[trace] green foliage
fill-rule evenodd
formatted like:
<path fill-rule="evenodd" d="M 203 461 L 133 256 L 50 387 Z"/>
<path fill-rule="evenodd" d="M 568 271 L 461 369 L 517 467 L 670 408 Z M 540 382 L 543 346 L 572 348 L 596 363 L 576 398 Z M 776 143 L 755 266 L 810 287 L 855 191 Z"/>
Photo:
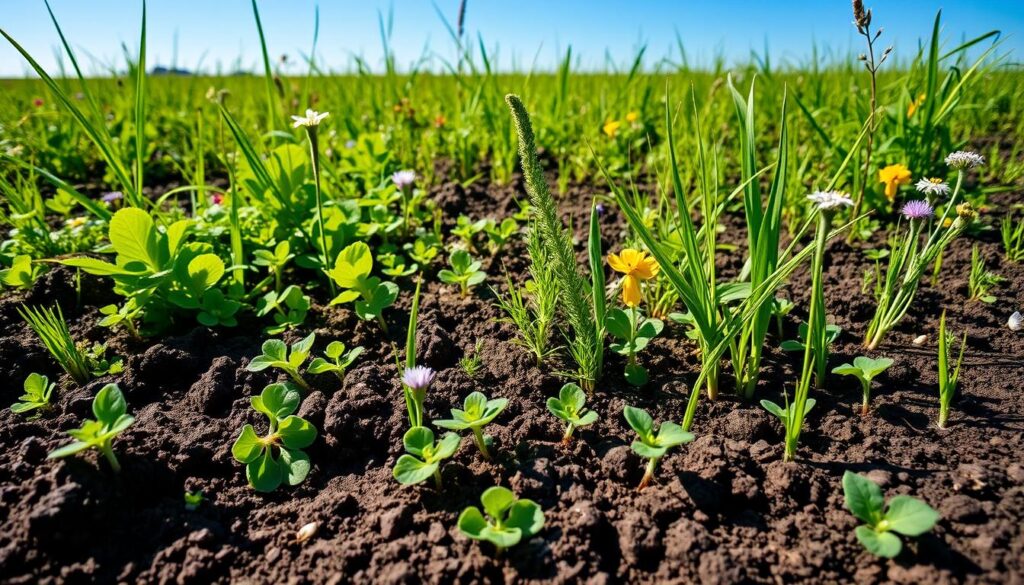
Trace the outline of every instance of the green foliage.
<path fill-rule="evenodd" d="M 566 383 L 560 390 L 558 397 L 549 397 L 546 403 L 548 410 L 556 417 L 567 423 L 566 429 L 563 435 L 563 443 L 568 444 L 571 439 L 575 429 L 593 424 L 598 420 L 598 414 L 584 407 L 586 400 L 586 394 L 576 383 Z"/>
<path fill-rule="evenodd" d="M 8 287 L 19 288 L 25 290 L 31 289 L 38 277 L 43 271 L 41 266 L 33 264 L 31 256 L 24 254 L 15 256 L 12 260 L 10 267 L 0 270 L 0 283 Z"/>
<path fill-rule="evenodd" d="M 460 438 L 457 434 L 448 432 L 440 441 L 435 442 L 435 435 L 428 427 L 413 427 L 407 431 L 403 437 L 403 444 L 407 453 L 400 456 L 393 471 L 394 478 L 404 485 L 414 485 L 434 477 L 436 488 L 440 490 L 442 486 L 440 467 L 442 461 L 453 456 L 459 448 Z"/>
<path fill-rule="evenodd" d="M 253 358 L 247 366 L 247 371 L 258 372 L 270 368 L 282 369 L 301 388 L 308 391 L 309 387 L 300 374 L 300 369 L 302 365 L 310 355 L 315 338 L 315 333 L 311 333 L 306 337 L 288 347 L 283 341 L 275 339 L 266 340 L 262 345 L 262 354 Z"/>
<path fill-rule="evenodd" d="M 67 457 L 92 448 L 98 449 L 105 457 L 114 471 L 119 472 L 121 467 L 112 449 L 113 439 L 127 429 L 135 420 L 133 416 L 127 414 L 127 404 L 121 391 L 116 384 L 108 384 L 101 389 L 94 398 L 92 405 L 95 420 L 87 419 L 79 429 L 69 430 L 68 434 L 76 441 L 50 452 L 47 457 L 51 459 Z"/>
<path fill-rule="evenodd" d="M 398 286 L 391 282 L 383 282 L 377 277 L 370 276 L 373 265 L 373 259 L 369 247 L 364 242 L 355 242 L 342 250 L 337 257 L 334 267 L 328 274 L 342 291 L 331 301 L 332 305 L 355 301 L 355 311 L 358 317 L 364 320 L 377 319 L 386 332 L 386 326 L 382 317 L 382 311 L 394 303 L 398 294 Z"/>
<path fill-rule="evenodd" d="M 277 335 L 301 325 L 305 320 L 311 305 L 311 300 L 298 285 L 289 285 L 280 291 L 271 290 L 258 299 L 256 307 L 256 314 L 260 317 L 272 314 L 275 325 L 266 327 L 263 331 L 269 335 Z"/>
<path fill-rule="evenodd" d="M 940 410 L 937 423 L 939 428 L 946 428 L 952 401 L 956 393 L 966 345 L 967 335 L 966 330 L 960 342 L 960 352 L 954 361 L 953 356 L 953 344 L 955 340 L 952 334 L 946 330 L 946 314 L 944 310 L 940 318 L 938 337 L 938 373 Z"/>
<path fill-rule="evenodd" d="M 36 334 L 45 347 L 65 371 L 80 385 L 87 383 L 93 377 L 88 358 L 71 336 L 69 328 L 59 305 L 55 305 L 55 309 L 44 308 L 34 308 L 26 305 L 18 308 L 18 312 Z"/>
<path fill-rule="evenodd" d="M 648 375 L 646 369 L 636 363 L 636 354 L 646 348 L 650 341 L 664 330 L 664 324 L 661 320 L 653 318 L 643 318 L 636 308 L 627 311 L 617 308 L 612 308 L 605 315 L 605 330 L 619 341 L 610 345 L 610 349 L 628 358 L 625 373 L 626 381 L 635 386 L 643 386 L 648 380 Z"/>
<path fill-rule="evenodd" d="M 487 220 L 483 228 L 483 230 L 487 237 L 491 254 L 493 255 L 500 251 L 512 237 L 518 233 L 519 227 L 515 218 L 509 217 L 498 223 L 493 220 Z"/>
<path fill-rule="evenodd" d="M 993 272 L 987 270 L 984 259 L 981 258 L 977 243 L 972 248 L 971 264 L 968 281 L 969 295 L 969 300 L 974 301 L 979 301 L 990 304 L 996 302 L 996 297 L 990 293 L 990 289 L 1006 281 L 1005 278 Z"/>
<path fill-rule="evenodd" d="M 189 511 L 195 511 L 202 503 L 205 499 L 203 492 L 200 490 L 193 491 L 185 490 L 183 497 L 185 509 Z"/>
<path fill-rule="evenodd" d="M 693 434 L 685 431 L 678 424 L 670 422 L 663 422 L 655 433 L 653 418 L 645 410 L 626 405 L 623 414 L 628 424 L 637 433 L 639 440 L 632 441 L 631 448 L 635 453 L 649 460 L 645 473 L 637 490 L 643 490 L 651 481 L 658 463 L 670 448 L 691 442 L 695 438 Z"/>
<path fill-rule="evenodd" d="M 487 274 L 480 270 L 481 262 L 477 260 L 473 260 L 467 251 L 459 249 L 452 252 L 449 258 L 451 269 L 444 269 L 438 272 L 438 276 L 441 281 L 448 284 L 459 284 L 461 296 L 466 296 L 470 288 L 479 284 L 485 280 Z"/>
<path fill-rule="evenodd" d="M 1015 224 L 1010 214 L 1001 220 L 1000 227 L 1000 232 L 1006 260 L 1013 262 L 1020 262 L 1024 261 L 1024 217 L 1018 218 Z"/>
<path fill-rule="evenodd" d="M 343 385 L 345 381 L 345 375 L 347 368 L 364 352 L 363 347 L 359 346 L 347 351 L 344 343 L 337 341 L 331 341 L 324 352 L 326 359 L 319 357 L 314 358 L 308 367 L 307 372 L 313 374 L 334 373 Z"/>
<path fill-rule="evenodd" d="M 859 356 L 854 359 L 852 364 L 845 363 L 833 369 L 831 373 L 842 375 L 847 375 L 856 377 L 861 383 L 863 395 L 862 410 L 862 415 L 866 415 L 869 409 L 870 391 L 872 380 L 891 366 L 895 362 L 890 358 L 883 357 L 874 359 L 864 356 Z"/>
<path fill-rule="evenodd" d="M 469 379 L 474 379 L 479 372 L 482 365 L 482 359 L 481 352 L 483 341 L 478 341 L 474 346 L 473 350 L 459 359 L 459 366 Z"/>
<path fill-rule="evenodd" d="M 522 539 L 534 536 L 543 528 L 545 520 L 544 513 L 538 504 L 528 499 L 517 499 L 514 493 L 505 487 L 495 486 L 484 491 L 481 497 L 481 503 L 486 516 L 476 506 L 470 506 L 463 510 L 458 519 L 459 532 L 471 539 L 490 542 L 500 550 L 518 544 Z"/>
<path fill-rule="evenodd" d="M 17 414 L 25 414 L 35 411 L 33 418 L 39 417 L 43 410 L 49 410 L 51 397 L 56 384 L 50 383 L 47 377 L 36 373 L 32 373 L 24 380 L 24 394 L 19 397 L 18 401 L 10 407 L 11 411 Z"/>
<path fill-rule="evenodd" d="M 865 477 L 847 470 L 842 479 L 846 508 L 865 524 L 858 526 L 855 531 L 856 537 L 869 552 L 880 557 L 895 558 L 902 551 L 902 542 L 895 533 L 910 537 L 916 537 L 932 529 L 940 517 L 936 511 L 923 501 L 906 495 L 897 495 L 885 502 L 881 489 L 873 482 Z"/>
<path fill-rule="evenodd" d="M 259 437 L 251 424 L 246 424 L 232 447 L 232 455 L 238 461 L 246 465 L 246 476 L 250 485 L 256 490 L 262 492 L 271 492 L 284 483 L 295 486 L 302 482 L 310 471 L 310 461 L 303 449 L 312 444 L 317 434 L 316 428 L 309 422 L 293 414 L 297 409 L 301 400 L 301 394 L 287 383 L 268 385 L 259 396 L 251 397 L 252 409 L 265 415 L 269 423 L 269 430 L 265 436 Z"/>
<path fill-rule="evenodd" d="M 451 409 L 452 418 L 434 421 L 435 426 L 456 431 L 468 429 L 472 431 L 476 443 L 485 458 L 490 459 L 488 446 L 492 441 L 490 437 L 483 434 L 482 429 L 488 424 L 493 421 L 508 404 L 508 400 L 504 398 L 488 399 L 482 392 L 474 392 L 465 397 L 463 409 Z"/>

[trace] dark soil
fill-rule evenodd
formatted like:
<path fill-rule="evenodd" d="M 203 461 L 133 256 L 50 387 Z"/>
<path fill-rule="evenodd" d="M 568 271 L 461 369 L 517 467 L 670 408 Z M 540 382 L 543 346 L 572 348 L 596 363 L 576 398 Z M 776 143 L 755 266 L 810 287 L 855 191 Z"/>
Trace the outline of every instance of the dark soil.
<path fill-rule="evenodd" d="M 464 299 L 432 275 L 425 279 L 418 339 L 419 361 L 440 371 L 426 403 L 429 418 L 442 418 L 472 390 L 510 399 L 509 406 L 489 428 L 495 439 L 496 461 L 486 462 L 469 440 L 443 469 L 445 490 L 399 486 L 391 476 L 407 423 L 391 348 L 402 343 L 411 295 L 406 281 L 398 306 L 388 312 L 390 339 L 343 307 L 316 307 L 304 327 L 285 336 L 291 342 L 315 330 L 318 352 L 333 339 L 368 349 L 350 372 L 344 390 L 332 376 L 307 377 L 315 387 L 298 411 L 321 431 L 309 453 L 314 467 L 304 484 L 262 496 L 247 486 L 243 467 L 231 459 L 230 446 L 244 424 L 266 425 L 248 403 L 275 376 L 244 369 L 263 339 L 257 322 L 244 320 L 237 329 L 187 329 L 139 343 L 117 335 L 110 348 L 127 358 L 125 372 L 78 387 L 59 371 L 16 314 L 20 304 L 61 303 L 79 339 L 103 340 L 108 332 L 96 325 L 99 306 L 114 300 L 108 284 L 85 277 L 79 301 L 68 269 L 53 268 L 29 294 L 0 299 L 3 404 L 13 403 L 30 371 L 61 378 L 54 409 L 36 421 L 0 411 L 0 580 L 10 583 L 95 582 L 341 582 L 846 583 L 1021 583 L 1024 578 L 1024 336 L 1005 327 L 1008 314 L 1023 307 L 1024 266 L 1004 262 L 995 232 L 954 242 L 937 288 L 923 286 L 910 313 L 874 355 L 891 356 L 897 363 L 875 382 L 870 416 L 859 415 L 860 391 L 855 379 L 832 376 L 809 416 L 797 463 L 782 463 L 782 428 L 765 410 L 725 393 L 717 403 L 701 402 L 694 428 L 697 439 L 665 456 L 649 489 L 635 491 L 645 463 L 630 451 L 631 432 L 620 414 L 625 403 L 648 408 L 658 421 L 680 421 L 698 366 L 696 348 L 674 324 L 641 356 L 653 379 L 642 391 L 624 384 L 621 360 L 611 358 L 591 405 L 602 418 L 567 447 L 560 443 L 562 429 L 543 404 L 561 385 L 556 364 L 542 370 L 519 348 L 483 286 Z M 844 509 L 840 479 L 846 469 L 868 474 L 891 495 L 904 492 L 923 498 L 942 513 L 934 531 L 905 543 L 904 553 L 892 561 L 871 557 L 854 538 L 855 518 Z M 548 520 L 541 534 L 502 554 L 462 536 L 454 526 L 458 513 L 496 483 L 542 504 Z M 124 469 L 117 475 L 95 454 L 55 462 L 45 458 L 90 411 L 91 398 L 103 384 L 118 381 L 138 422 L 114 444 Z M 844 330 L 833 351 L 832 366 L 855 358 L 874 303 L 861 290 L 865 246 L 833 242 L 828 255 L 826 290 L 830 315 Z M 936 429 L 937 401 L 935 330 L 944 307 L 953 333 L 968 333 L 964 372 L 948 430 Z M 500 218 L 515 211 L 519 180 L 509 187 L 442 185 L 433 195 L 451 223 L 459 213 Z M 793 390 L 798 357 L 776 350 L 781 339 L 771 335 L 759 397 L 781 401 L 782 389 Z M 992 305 L 966 301 L 971 244 L 977 240 L 991 269 L 1007 277 Z M 503 267 L 520 279 L 526 267 L 524 245 L 518 240 L 487 264 L 490 285 L 503 286 Z M 591 196 L 604 189 L 574 187 L 563 203 L 575 226 L 585 226 Z M 785 337 L 792 337 L 809 289 L 805 271 L 796 273 L 787 292 L 799 307 L 786 321 Z M 457 361 L 482 341 L 483 368 L 474 380 L 466 376 Z M 624 225 L 610 208 L 603 220 L 605 245 L 619 247 Z M 207 499 L 193 512 L 184 508 L 183 491 L 201 489 Z M 295 533 L 310 521 L 318 525 L 314 537 L 298 544 Z M 739 218 L 722 239 L 740 242 Z M 922 346 L 910 341 L 922 333 L 929 337 Z M 739 257 L 724 262 L 735 270 Z"/>

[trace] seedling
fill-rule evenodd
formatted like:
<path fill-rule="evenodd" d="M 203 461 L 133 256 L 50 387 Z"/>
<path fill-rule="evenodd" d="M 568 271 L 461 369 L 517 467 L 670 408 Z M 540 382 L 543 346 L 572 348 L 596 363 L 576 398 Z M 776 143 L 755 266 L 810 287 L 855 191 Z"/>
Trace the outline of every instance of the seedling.
<path fill-rule="evenodd" d="M 134 417 L 127 414 L 127 405 L 122 393 L 116 384 L 108 384 L 101 389 L 94 398 L 92 405 L 95 420 L 87 419 L 80 428 L 68 431 L 68 433 L 75 441 L 49 453 L 47 459 L 61 458 L 76 454 L 91 448 L 96 448 L 104 455 L 115 472 L 119 472 L 121 467 L 112 449 L 112 443 L 114 438 L 129 427 L 135 421 Z"/>
<path fill-rule="evenodd" d="M 972 249 L 971 265 L 968 282 L 970 295 L 968 300 L 975 300 L 990 304 L 996 301 L 996 297 L 990 293 L 990 289 L 1001 284 L 1007 280 L 1005 278 L 991 271 L 987 270 L 984 259 L 980 257 L 978 245 L 974 245 Z"/>
<path fill-rule="evenodd" d="M 648 346 L 646 345 L 663 330 L 664 324 L 661 320 L 653 318 L 644 318 L 636 307 L 632 307 L 628 312 L 615 307 L 608 311 L 605 320 L 605 326 L 608 332 L 619 341 L 610 345 L 610 349 L 621 355 L 627 356 L 627 364 L 625 370 L 625 378 L 632 386 L 642 386 L 648 382 L 648 373 L 644 367 L 636 363 L 636 354 Z"/>
<path fill-rule="evenodd" d="M 88 382 L 92 378 L 87 357 L 71 336 L 69 328 L 59 305 L 55 305 L 54 309 L 45 308 L 19 307 L 18 312 L 29 325 L 46 348 L 66 372 L 80 385 Z"/>
<path fill-rule="evenodd" d="M 585 392 L 575 383 L 567 383 L 561 388 L 558 398 L 552 397 L 548 398 L 547 403 L 548 410 L 557 417 L 568 423 L 562 440 L 565 445 L 569 443 L 576 428 L 589 426 L 598 420 L 598 413 L 585 408 L 586 396 Z"/>
<path fill-rule="evenodd" d="M 490 252 L 492 256 L 498 252 L 506 243 L 511 238 L 517 233 L 519 227 L 517 221 L 511 217 L 507 217 L 499 224 L 492 220 L 487 221 L 484 227 L 484 231 L 489 241 Z"/>
<path fill-rule="evenodd" d="M 472 379 L 476 377 L 482 365 L 482 359 L 480 352 L 483 343 L 479 340 L 474 346 L 473 350 L 459 359 L 459 364 L 466 376 Z"/>
<path fill-rule="evenodd" d="M 504 487 L 494 486 L 484 491 L 480 499 L 487 517 L 476 506 L 470 506 L 463 510 L 458 519 L 459 532 L 471 539 L 492 542 L 499 550 L 516 545 L 524 538 L 530 538 L 542 529 L 545 521 L 544 513 L 538 504 L 528 499 L 517 499 L 512 491 Z"/>
<path fill-rule="evenodd" d="M 35 281 L 43 270 L 41 265 L 34 265 L 30 255 L 18 255 L 13 258 L 10 268 L 0 270 L 0 284 L 11 287 L 16 287 L 25 290 L 31 289 Z"/>
<path fill-rule="evenodd" d="M 369 247 L 363 242 L 356 242 L 349 245 L 340 252 L 329 275 L 342 291 L 331 301 L 331 305 L 347 303 L 354 301 L 355 312 L 360 319 L 366 320 L 377 319 L 383 330 L 387 331 L 386 324 L 382 316 L 382 311 L 394 303 L 399 291 L 398 286 L 391 282 L 382 282 L 380 278 L 369 276 L 373 266 L 373 259 Z"/>
<path fill-rule="evenodd" d="M 442 488 L 442 480 L 440 470 L 440 465 L 442 461 L 453 456 L 459 448 L 460 438 L 457 434 L 448 432 L 440 441 L 435 443 L 435 435 L 428 427 L 415 427 L 408 430 L 403 437 L 403 444 L 407 453 L 400 456 L 393 471 L 394 478 L 404 485 L 416 485 L 433 476 L 438 491 Z"/>
<path fill-rule="evenodd" d="M 266 340 L 262 346 L 262 354 L 253 358 L 247 366 L 247 371 L 258 372 L 272 367 L 280 369 L 287 373 L 292 380 L 303 389 L 309 391 L 309 386 L 299 373 L 299 369 L 309 356 L 313 344 L 315 340 L 315 333 L 311 333 L 309 336 L 293 344 L 289 349 L 283 341 L 275 339 Z"/>
<path fill-rule="evenodd" d="M 965 332 L 960 342 L 960 352 L 954 363 L 951 359 L 953 354 L 952 342 L 954 341 L 953 335 L 947 332 L 946 327 L 945 310 L 940 317 L 938 348 L 938 372 L 940 408 L 937 426 L 942 429 L 946 428 L 951 404 L 956 392 L 966 344 L 967 333 Z"/>
<path fill-rule="evenodd" d="M 186 490 L 183 496 L 185 509 L 189 511 L 195 511 L 202 503 L 205 499 L 202 491 L 198 490 L 194 491 Z"/>
<path fill-rule="evenodd" d="M 658 462 L 667 452 L 669 448 L 688 443 L 694 440 L 694 435 L 683 430 L 678 424 L 670 422 L 662 423 L 656 434 L 654 430 L 654 423 L 652 417 L 644 410 L 626 405 L 624 409 L 624 416 L 628 424 L 639 435 L 639 440 L 632 442 L 631 447 L 634 452 L 649 460 L 643 477 L 638 487 L 638 491 L 647 487 L 653 478 Z"/>
<path fill-rule="evenodd" d="M 445 269 L 439 271 L 438 276 L 441 281 L 448 284 L 456 284 L 460 286 L 461 295 L 466 296 L 470 288 L 484 281 L 486 277 L 486 273 L 480 270 L 481 262 L 477 260 L 473 260 L 468 252 L 460 249 L 452 252 L 449 258 L 451 270 Z"/>
<path fill-rule="evenodd" d="M 488 400 L 482 392 L 473 392 L 464 399 L 464 409 L 451 409 L 452 419 L 439 420 L 434 422 L 435 426 L 458 431 L 468 429 L 472 431 L 475 442 L 486 459 L 491 458 L 487 445 L 492 442 L 491 437 L 484 435 L 481 430 L 488 424 L 507 406 L 508 399 L 500 398 Z"/>
<path fill-rule="evenodd" d="M 37 418 L 41 415 L 41 411 L 46 410 L 50 408 L 50 399 L 56 384 L 50 383 L 47 377 L 36 373 L 32 373 L 24 380 L 24 394 L 20 397 L 17 402 L 10 407 L 11 411 L 17 414 L 22 414 L 37 411 L 32 418 Z"/>
<path fill-rule="evenodd" d="M 294 254 L 290 253 L 290 246 L 289 241 L 285 240 L 278 243 L 275 247 L 273 251 L 261 249 L 253 251 L 253 265 L 265 267 L 269 268 L 274 278 L 275 285 L 274 292 L 281 292 L 282 288 L 282 276 L 283 268 L 294 258 Z"/>
<path fill-rule="evenodd" d="M 881 490 L 878 485 L 861 475 L 846 471 L 842 480 L 846 506 L 857 518 L 866 523 L 855 529 L 856 537 L 869 552 L 879 557 L 890 558 L 896 557 L 902 549 L 902 542 L 894 532 L 909 537 L 916 537 L 932 529 L 940 517 L 937 511 L 921 500 L 905 495 L 894 496 L 886 504 Z"/>
<path fill-rule="evenodd" d="M 356 359 L 363 351 L 363 346 L 356 347 L 346 352 L 346 346 L 342 342 L 334 341 L 327 345 L 325 352 L 326 359 L 320 357 L 314 358 L 306 372 L 313 374 L 334 373 L 338 378 L 340 382 L 344 385 L 346 370 Z"/>
<path fill-rule="evenodd" d="M 265 328 L 265 333 L 269 335 L 278 335 L 289 329 L 299 326 L 303 323 L 308 313 L 311 303 L 310 297 L 304 294 L 298 285 L 290 285 L 279 292 L 274 290 L 269 291 L 257 301 L 256 313 L 259 318 L 272 313 L 276 325 Z"/>
<path fill-rule="evenodd" d="M 848 375 L 856 377 L 861 383 L 863 394 L 862 410 L 861 414 L 866 416 L 869 410 L 870 390 L 872 380 L 888 368 L 895 362 L 892 359 L 883 357 L 875 359 L 863 356 L 859 356 L 854 359 L 853 364 L 843 364 L 833 369 L 831 373 L 842 375 Z"/>
<path fill-rule="evenodd" d="M 316 428 L 309 422 L 293 414 L 300 404 L 301 394 L 286 383 L 268 385 L 258 397 L 251 397 L 252 408 L 269 419 L 269 432 L 263 437 L 258 436 L 251 424 L 246 424 L 232 447 L 232 455 L 238 461 L 246 465 L 246 476 L 250 485 L 259 492 L 270 492 L 285 482 L 293 486 L 302 482 L 311 470 L 308 456 L 301 450 L 312 444 L 317 434 Z M 276 449 L 279 456 L 273 456 Z"/>
<path fill-rule="evenodd" d="M 473 240 L 475 235 L 481 233 L 487 225 L 487 220 L 483 219 L 473 222 L 468 216 L 460 215 L 457 219 L 457 223 L 456 227 L 452 228 L 451 233 L 461 239 L 468 248 L 473 248 L 474 244 Z"/>

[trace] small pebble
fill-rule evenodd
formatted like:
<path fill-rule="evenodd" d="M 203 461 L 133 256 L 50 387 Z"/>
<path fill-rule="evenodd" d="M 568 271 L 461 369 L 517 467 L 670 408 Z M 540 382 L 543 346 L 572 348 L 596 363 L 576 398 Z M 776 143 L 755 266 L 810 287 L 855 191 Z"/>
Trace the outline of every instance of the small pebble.
<path fill-rule="evenodd" d="M 295 538 L 295 543 L 301 543 L 313 537 L 317 532 L 319 526 L 317 522 L 313 521 L 302 526 L 297 532 Z"/>
<path fill-rule="evenodd" d="M 928 338 L 928 334 L 922 334 L 917 337 L 912 341 L 913 345 L 918 346 L 924 345 Z"/>

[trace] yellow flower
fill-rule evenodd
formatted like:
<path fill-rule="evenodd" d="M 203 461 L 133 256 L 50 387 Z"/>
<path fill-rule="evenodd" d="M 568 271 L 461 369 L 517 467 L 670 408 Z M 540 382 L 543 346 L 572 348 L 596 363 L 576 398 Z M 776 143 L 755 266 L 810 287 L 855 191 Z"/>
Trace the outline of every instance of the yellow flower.
<path fill-rule="evenodd" d="M 885 196 L 890 202 L 894 201 L 899 186 L 910 183 L 911 179 L 911 172 L 904 164 L 893 164 L 887 166 L 879 171 L 879 182 L 885 184 Z"/>
<path fill-rule="evenodd" d="M 635 307 L 640 304 L 641 296 L 640 281 L 654 278 L 660 269 L 656 261 L 645 252 L 630 248 L 625 248 L 618 255 L 609 253 L 608 260 L 609 265 L 617 272 L 624 274 L 622 281 L 622 294 L 623 302 L 629 307 Z"/>
<path fill-rule="evenodd" d="M 921 93 L 917 98 L 909 103 L 907 111 L 907 118 L 912 117 L 918 108 L 922 105 L 926 98 L 926 94 Z"/>
<path fill-rule="evenodd" d="M 73 229 L 81 227 L 85 225 L 88 220 L 84 217 L 75 217 L 68 220 L 65 223 L 66 226 Z"/>
<path fill-rule="evenodd" d="M 629 111 L 625 117 L 626 121 L 632 124 L 633 123 L 637 122 L 639 115 L 635 112 L 633 111 Z"/>
<path fill-rule="evenodd" d="M 622 123 L 619 121 L 612 120 L 605 123 L 602 128 L 603 132 L 610 138 L 614 138 L 616 134 Z"/>

